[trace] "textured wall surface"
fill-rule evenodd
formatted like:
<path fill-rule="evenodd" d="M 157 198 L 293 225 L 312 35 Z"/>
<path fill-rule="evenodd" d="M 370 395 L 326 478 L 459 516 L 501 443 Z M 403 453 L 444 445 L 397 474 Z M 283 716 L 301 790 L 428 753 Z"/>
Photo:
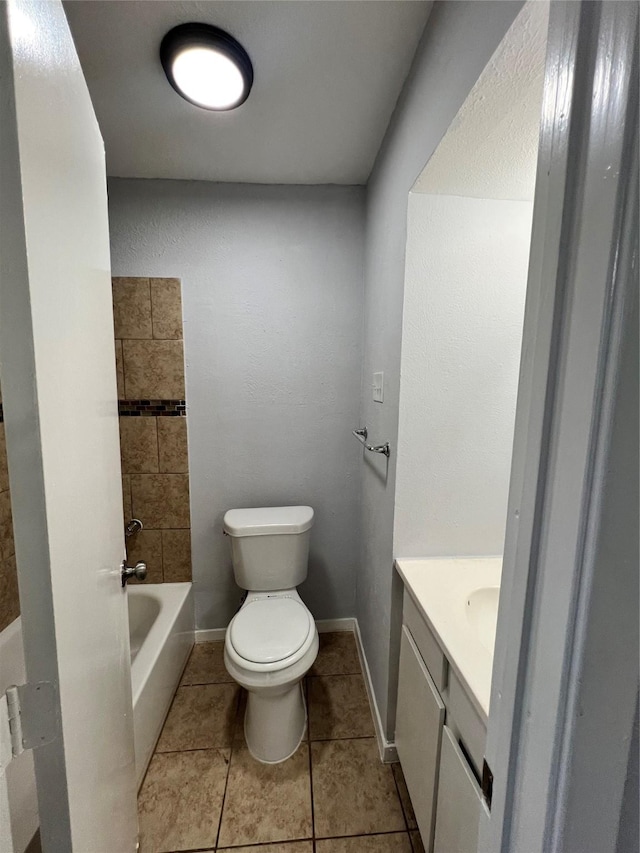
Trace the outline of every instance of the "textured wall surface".
<path fill-rule="evenodd" d="M 503 547 L 531 231 L 532 202 L 468 198 L 410 193 L 405 284 L 394 545 L 395 557 L 410 557 L 502 554 Z"/>
<path fill-rule="evenodd" d="M 519 200 L 532 200 L 534 191 L 549 12 L 549 3 L 544 0 L 528 0 L 510 29 L 508 38 L 503 41 L 480 76 L 424 171 L 417 180 L 414 191 L 483 198 Z"/>
<path fill-rule="evenodd" d="M 523 4 L 516 2 L 471 2 L 439 3 L 435 4 L 413 66 L 378 157 L 367 190 L 367 236 L 362 399 L 360 422 L 369 428 L 372 441 L 390 440 L 393 454 L 386 467 L 383 457 L 361 463 L 362 525 L 362 554 L 357 586 L 357 612 L 378 704 L 389 735 L 394 731 L 395 683 L 389 665 L 397 656 L 397 633 L 391 626 L 398 620 L 401 600 L 393 591 L 393 532 L 403 294 L 408 193 Z M 370 385 L 373 371 L 385 370 L 385 404 L 373 403 Z"/>
<path fill-rule="evenodd" d="M 355 608 L 355 574 L 359 551 L 358 474 L 361 455 L 350 431 L 357 425 L 360 383 L 363 287 L 364 192 L 361 188 L 222 185 L 195 182 L 111 180 L 109 186 L 113 275 L 176 276 L 182 279 L 190 467 L 193 574 L 198 628 L 224 627 L 238 605 L 239 593 L 233 579 L 228 542 L 222 534 L 222 517 L 227 508 L 304 503 L 315 507 L 316 518 L 311 540 L 310 573 L 301 591 L 316 618 L 352 616 Z"/>

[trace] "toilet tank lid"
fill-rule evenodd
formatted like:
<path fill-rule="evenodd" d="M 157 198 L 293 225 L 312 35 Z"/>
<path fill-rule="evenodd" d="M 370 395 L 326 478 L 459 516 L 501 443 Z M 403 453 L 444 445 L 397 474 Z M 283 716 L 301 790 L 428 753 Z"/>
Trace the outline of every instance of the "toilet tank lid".
<path fill-rule="evenodd" d="M 288 506 L 286 507 L 271 507 L 236 509 L 228 510 L 225 514 L 223 522 L 225 532 L 234 537 L 247 536 L 287 534 L 300 534 L 310 529 L 313 523 L 314 511 L 310 506 Z"/>

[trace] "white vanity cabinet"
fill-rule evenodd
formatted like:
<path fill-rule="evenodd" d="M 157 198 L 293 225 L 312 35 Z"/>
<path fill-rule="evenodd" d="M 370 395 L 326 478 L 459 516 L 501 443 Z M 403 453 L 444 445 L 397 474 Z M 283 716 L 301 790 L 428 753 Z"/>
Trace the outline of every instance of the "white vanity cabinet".
<path fill-rule="evenodd" d="M 445 724 L 443 731 L 439 772 L 435 829 L 434 853 L 476 853 L 482 796 L 479 786 L 451 730 Z"/>
<path fill-rule="evenodd" d="M 411 796 L 417 821 L 426 850 L 430 849 L 433 832 L 441 738 L 445 714 L 444 704 L 407 627 L 403 626 L 402 632 L 399 671 L 399 688 L 396 721 L 396 747 L 403 771 Z"/>
<path fill-rule="evenodd" d="M 486 736 L 486 726 L 409 592 L 405 588 L 399 669 L 396 723 L 396 746 L 425 849 L 429 853 L 476 853 L 482 795 L 477 777 L 482 767 Z"/>

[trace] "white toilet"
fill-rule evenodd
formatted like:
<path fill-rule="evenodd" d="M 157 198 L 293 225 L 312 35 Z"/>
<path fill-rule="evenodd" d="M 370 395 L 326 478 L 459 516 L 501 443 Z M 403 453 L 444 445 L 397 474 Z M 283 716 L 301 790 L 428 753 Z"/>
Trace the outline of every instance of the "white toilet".
<path fill-rule="evenodd" d="M 236 583 L 247 591 L 247 596 L 238 612 L 231 621 L 226 631 L 224 659 L 229 674 L 249 692 L 244 725 L 246 743 L 253 757 L 264 763 L 279 763 L 292 756 L 302 741 L 306 725 L 306 705 L 301 681 L 318 654 L 318 635 L 313 617 L 302 601 L 295 587 L 306 579 L 310 533 L 314 515 L 312 507 L 294 506 L 228 510 L 224 517 L 224 531 L 231 538 L 232 558 Z"/>

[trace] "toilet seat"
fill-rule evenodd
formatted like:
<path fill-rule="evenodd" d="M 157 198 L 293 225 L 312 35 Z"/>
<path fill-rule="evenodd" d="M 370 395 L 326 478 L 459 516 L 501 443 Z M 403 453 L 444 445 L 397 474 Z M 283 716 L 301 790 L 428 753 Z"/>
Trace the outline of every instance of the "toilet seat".
<path fill-rule="evenodd" d="M 310 614 L 301 602 L 289 597 L 274 596 L 250 601 L 237 615 L 230 628 L 230 640 L 236 652 L 245 660 L 261 664 L 278 662 L 295 654 L 304 645 L 310 630 Z"/>
<path fill-rule="evenodd" d="M 285 592 L 278 594 L 264 594 L 248 599 L 230 623 L 226 635 L 226 648 L 230 657 L 238 667 L 255 672 L 271 672 L 285 669 L 295 664 L 306 655 L 313 643 L 316 633 L 315 623 L 310 612 L 295 592 Z"/>

